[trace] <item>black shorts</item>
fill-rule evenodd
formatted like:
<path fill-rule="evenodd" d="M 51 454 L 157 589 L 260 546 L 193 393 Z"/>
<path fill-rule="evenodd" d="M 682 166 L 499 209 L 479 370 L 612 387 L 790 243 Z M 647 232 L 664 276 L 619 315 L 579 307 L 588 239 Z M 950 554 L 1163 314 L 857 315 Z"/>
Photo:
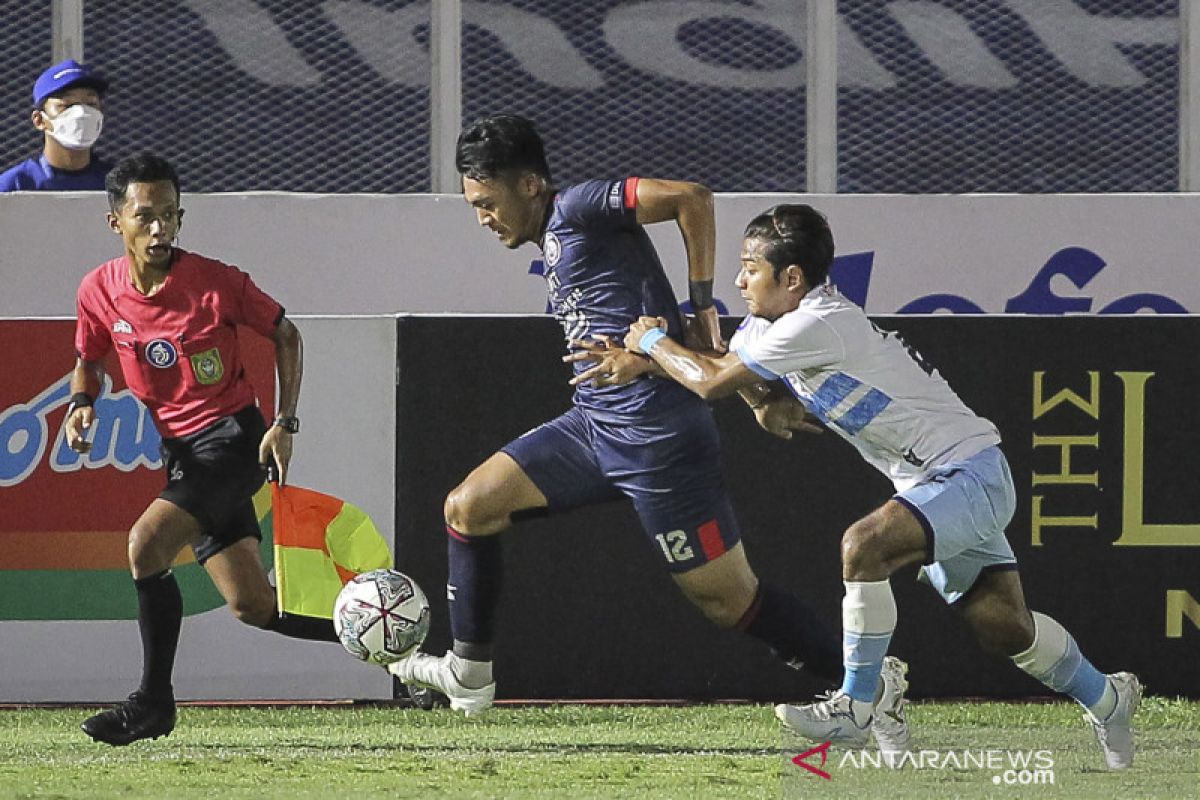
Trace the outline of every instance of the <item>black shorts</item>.
<path fill-rule="evenodd" d="M 266 479 L 266 470 L 258 461 L 259 446 L 267 427 L 258 406 L 250 406 L 233 415 L 223 418 L 194 434 L 162 440 L 162 453 L 167 471 L 167 484 L 159 497 L 180 507 L 198 520 L 202 529 L 201 539 L 192 546 L 197 560 L 201 565 L 209 558 L 237 541 L 252 536 L 261 540 L 261 534 L 252 499 Z"/>

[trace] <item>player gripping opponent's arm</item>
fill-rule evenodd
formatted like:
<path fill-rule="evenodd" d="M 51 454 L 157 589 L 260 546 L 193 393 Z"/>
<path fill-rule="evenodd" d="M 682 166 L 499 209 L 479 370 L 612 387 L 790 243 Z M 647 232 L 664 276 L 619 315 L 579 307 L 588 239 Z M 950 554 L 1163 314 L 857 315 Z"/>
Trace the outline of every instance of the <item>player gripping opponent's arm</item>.
<path fill-rule="evenodd" d="M 586 340 L 572 340 L 569 344 L 571 351 L 561 359 L 568 363 L 583 361 L 595 362 L 590 368 L 572 378 L 568 383 L 572 386 L 590 383 L 595 386 L 616 386 L 626 384 L 647 373 L 662 376 L 666 375 L 650 358 L 642 354 L 632 353 L 606 335 L 600 334 Z"/>
<path fill-rule="evenodd" d="M 713 298 L 715 235 L 715 221 L 711 191 L 701 184 L 638 177 L 636 185 L 636 220 L 641 226 L 674 220 L 684 241 L 688 264 L 689 296 L 694 313 L 687 321 L 685 340 L 692 349 L 720 354 L 726 352 L 726 344 L 720 335 L 718 314 Z M 570 342 L 572 352 L 563 358 L 564 362 L 593 361 L 595 365 L 571 379 L 571 385 L 590 383 L 596 386 L 622 385 L 648 372 L 664 375 L 645 355 L 633 354 L 604 335 L 591 340 Z"/>
<path fill-rule="evenodd" d="M 696 352 L 666 337 L 666 319 L 642 316 L 630 329 L 625 340 L 626 350 L 649 356 L 666 375 L 705 399 L 717 399 L 737 391 L 753 410 L 760 425 L 768 432 L 789 440 L 793 431 L 820 433 L 822 429 L 808 421 L 808 416 L 802 405 L 789 395 L 785 396 L 774 387 L 763 383 L 762 377 L 743 363 L 737 354 L 712 355 Z"/>

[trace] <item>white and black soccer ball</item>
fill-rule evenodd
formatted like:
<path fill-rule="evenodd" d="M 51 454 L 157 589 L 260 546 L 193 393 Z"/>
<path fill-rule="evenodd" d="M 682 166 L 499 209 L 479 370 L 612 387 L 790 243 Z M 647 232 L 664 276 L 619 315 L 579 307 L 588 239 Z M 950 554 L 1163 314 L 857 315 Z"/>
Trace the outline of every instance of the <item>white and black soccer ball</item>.
<path fill-rule="evenodd" d="M 343 587 L 334 604 L 334 624 L 341 643 L 347 652 L 361 660 L 382 665 L 393 663 L 409 655 L 422 644 L 430 628 L 431 611 L 425 594 L 413 579 L 395 570 L 381 569 L 358 575 Z"/>

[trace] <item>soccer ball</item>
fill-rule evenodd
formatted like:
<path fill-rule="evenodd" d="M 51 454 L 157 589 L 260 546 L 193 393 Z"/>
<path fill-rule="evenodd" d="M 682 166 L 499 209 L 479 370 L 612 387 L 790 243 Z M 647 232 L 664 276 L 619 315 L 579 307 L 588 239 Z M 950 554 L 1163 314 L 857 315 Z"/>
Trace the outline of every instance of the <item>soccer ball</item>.
<path fill-rule="evenodd" d="M 358 659 L 381 665 L 385 665 L 401 660 L 422 644 L 430 628 L 431 614 L 427 598 L 415 581 L 400 572 L 388 568 L 359 574 L 343 587 L 334 604 L 333 618 L 336 631 L 344 648 Z"/>

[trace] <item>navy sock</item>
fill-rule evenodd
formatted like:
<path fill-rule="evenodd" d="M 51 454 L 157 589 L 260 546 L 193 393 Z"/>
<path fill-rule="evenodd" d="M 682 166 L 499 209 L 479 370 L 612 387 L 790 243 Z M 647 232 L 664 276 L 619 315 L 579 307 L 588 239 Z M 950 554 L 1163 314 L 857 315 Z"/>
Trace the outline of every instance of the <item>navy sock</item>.
<path fill-rule="evenodd" d="M 757 596 L 736 628 L 767 644 L 775 654 L 789 665 L 832 682 L 841 682 L 843 674 L 841 640 L 833 630 L 817 616 L 813 610 L 798 597 L 774 587 L 760 584 Z"/>
<path fill-rule="evenodd" d="M 140 690 L 143 694 L 159 699 L 173 698 L 172 673 L 182 620 L 182 597 L 176 580 L 169 569 L 148 577 L 134 580 L 138 601 L 138 621 L 143 650 L 143 672 Z"/>
<path fill-rule="evenodd" d="M 495 615 L 502 584 L 502 553 L 499 535 L 477 536 L 465 536 L 447 525 L 448 543 L 448 594 L 451 631 L 456 644 L 455 653 L 479 660 L 490 660 L 490 646 L 494 637 Z"/>
<path fill-rule="evenodd" d="M 264 628 L 292 638 L 316 641 L 335 642 L 339 640 L 332 620 L 324 619 L 302 615 L 282 613 L 276 613 Z"/>

